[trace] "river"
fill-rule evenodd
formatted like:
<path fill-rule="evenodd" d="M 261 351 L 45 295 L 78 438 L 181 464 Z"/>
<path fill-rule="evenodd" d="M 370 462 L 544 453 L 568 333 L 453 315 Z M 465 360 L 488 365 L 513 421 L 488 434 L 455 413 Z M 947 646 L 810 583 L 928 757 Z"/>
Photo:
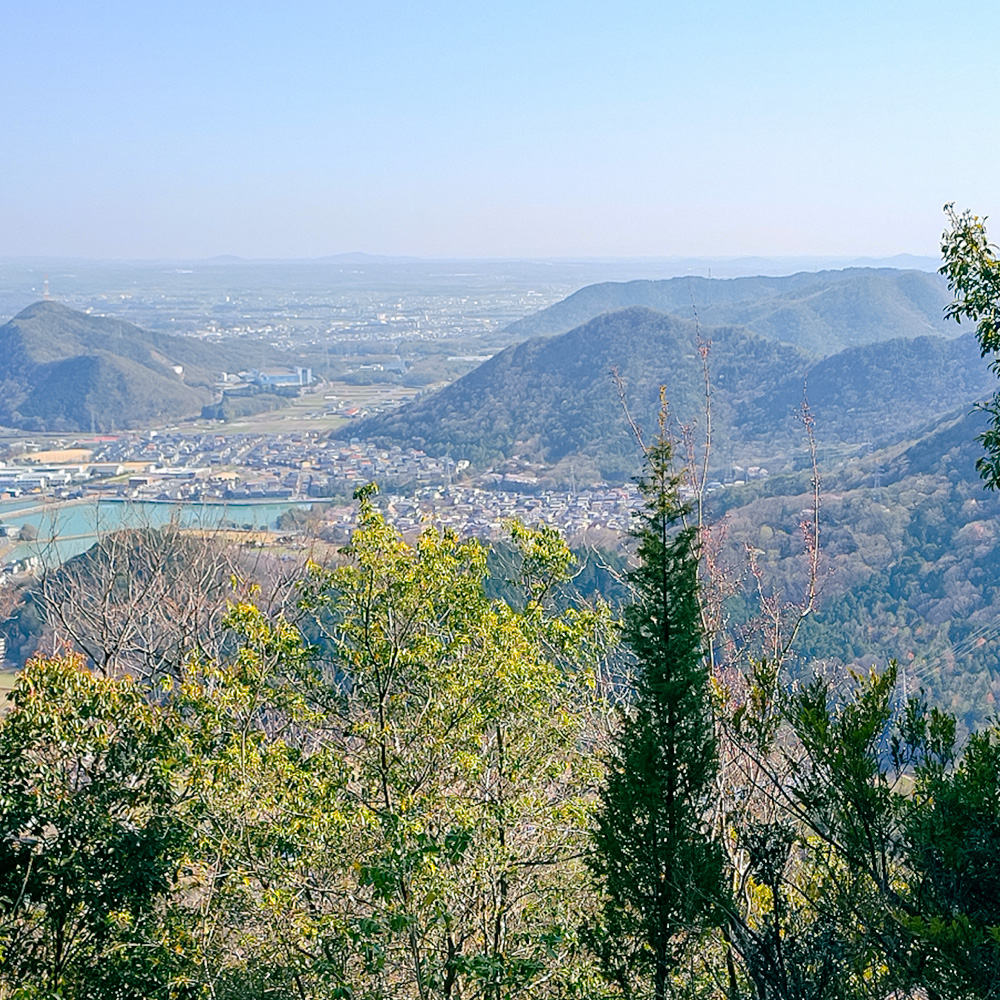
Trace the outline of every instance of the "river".
<path fill-rule="evenodd" d="M 46 502 L 39 498 L 22 498 L 0 502 L 0 522 L 20 528 L 27 523 L 37 530 L 37 539 L 30 542 L 19 542 L 2 554 L 3 563 L 37 554 L 47 566 L 63 561 L 89 548 L 100 534 L 126 527 L 160 526 L 174 522 L 184 527 L 212 529 L 224 527 L 264 530 L 273 530 L 280 515 L 294 506 L 311 506 L 311 501 L 274 502 L 196 503 L 124 502 L 120 500 L 90 498 L 76 501 Z"/>

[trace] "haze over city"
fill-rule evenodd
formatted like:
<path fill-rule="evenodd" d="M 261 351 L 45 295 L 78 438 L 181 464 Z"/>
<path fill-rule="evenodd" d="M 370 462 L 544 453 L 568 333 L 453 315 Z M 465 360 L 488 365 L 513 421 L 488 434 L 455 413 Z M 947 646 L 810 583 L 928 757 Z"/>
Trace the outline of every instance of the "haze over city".
<path fill-rule="evenodd" d="M 311 257 L 348 252 L 435 257 L 934 255 L 946 199 L 987 214 L 996 204 L 997 137 L 990 80 L 1000 12 L 994 3 L 863 2 L 573 3 L 290 3 L 75 4 L 59 0 L 42 6 L 10 1 L 0 14 L 6 81 L 0 96 L 0 127 L 5 149 L 0 175 L 0 256 L 108 258 Z"/>

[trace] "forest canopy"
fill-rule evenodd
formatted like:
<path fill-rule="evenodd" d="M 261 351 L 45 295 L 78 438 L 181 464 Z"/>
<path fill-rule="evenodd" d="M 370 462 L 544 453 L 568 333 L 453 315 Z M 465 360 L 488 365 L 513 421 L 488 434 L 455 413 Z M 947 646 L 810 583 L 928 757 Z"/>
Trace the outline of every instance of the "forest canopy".
<path fill-rule="evenodd" d="M 526 997 L 882 998 L 995 996 L 1000 974 L 1000 730 L 984 729 L 959 748 L 954 719 L 914 698 L 900 707 L 895 668 L 856 677 L 847 689 L 819 680 L 789 690 L 772 658 L 749 656 L 741 663 L 704 660 L 703 582 L 691 575 L 698 537 L 670 527 L 684 513 L 669 476 L 648 494 L 634 601 L 622 626 L 608 607 L 566 597 L 573 557 L 556 531 L 511 524 L 509 546 L 491 581 L 484 546 L 431 529 L 407 543 L 361 491 L 358 526 L 340 564 L 309 567 L 291 614 L 266 610 L 246 587 L 234 595 L 223 618 L 229 638 L 140 676 L 72 654 L 33 660 L 21 674 L 0 731 L 0 995 L 7 997 Z M 676 813 L 686 838 L 661 840 L 661 856 L 646 851 L 657 813 L 638 823 L 609 823 L 611 803 L 641 802 L 647 779 L 623 757 L 643 718 L 653 720 L 679 694 L 704 722 L 690 743 L 708 783 Z M 618 871 L 647 879 L 650 858 L 669 866 L 674 904 L 657 917 L 662 893 L 641 891 L 609 907 L 608 849 Z M 666 645 L 647 624 L 678 612 Z M 669 568 L 670 590 L 657 592 L 658 567 Z"/>

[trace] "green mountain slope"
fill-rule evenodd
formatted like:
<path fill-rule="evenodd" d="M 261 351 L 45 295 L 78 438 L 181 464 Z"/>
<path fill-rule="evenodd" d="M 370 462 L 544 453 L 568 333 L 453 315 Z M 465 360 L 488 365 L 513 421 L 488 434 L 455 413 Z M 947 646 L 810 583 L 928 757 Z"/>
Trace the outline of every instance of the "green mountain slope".
<path fill-rule="evenodd" d="M 813 364 L 806 375 L 807 393 L 820 438 L 827 441 L 852 442 L 871 441 L 884 444 L 907 437 L 916 429 L 949 413 L 960 404 L 985 398 L 995 387 L 995 379 L 982 359 L 975 337 L 970 334 L 949 340 L 938 337 L 898 339 L 847 349 Z M 742 410 L 737 422 L 737 434 L 747 438 L 794 434 L 797 423 L 794 415 L 803 397 L 803 376 L 797 372 L 781 381 L 772 393 L 763 393 Z"/>
<path fill-rule="evenodd" d="M 959 332 L 957 325 L 945 323 L 942 311 L 951 298 L 941 276 L 919 271 L 858 268 L 839 271 L 805 272 L 782 278 L 764 277 L 728 279 L 676 278 L 658 281 L 607 282 L 586 287 L 550 307 L 509 326 L 505 332 L 515 337 L 546 336 L 565 332 L 605 312 L 639 305 L 691 319 L 696 311 L 705 325 L 741 325 L 758 335 L 794 345 L 823 357 L 847 347 L 894 338 L 934 334 L 951 337 Z"/>
<path fill-rule="evenodd" d="M 863 671 L 896 657 L 906 675 L 908 695 L 925 689 L 931 702 L 954 712 L 968 729 L 997 711 L 1000 678 L 1000 497 L 985 490 L 974 466 L 982 452 L 976 438 L 988 425 L 983 412 L 964 410 L 940 422 L 918 438 L 835 469 L 822 468 L 820 601 L 816 612 L 803 621 L 795 646 L 802 677 L 820 668 L 842 677 L 844 666 Z M 789 601 L 799 600 L 807 577 L 799 521 L 810 502 L 808 473 L 727 490 L 713 501 L 713 516 L 726 518 L 726 544 L 720 559 L 734 579 L 746 572 L 746 545 L 754 548 L 766 591 L 773 588 Z M 749 596 L 730 601 L 732 620 L 736 625 L 754 614 L 755 604 Z"/>
<path fill-rule="evenodd" d="M 170 419 L 194 413 L 212 399 L 211 386 L 217 370 L 245 367 L 250 359 L 241 345 L 207 344 L 195 339 L 148 332 L 118 320 L 81 313 L 54 302 L 39 302 L 29 307 L 0 328 L 0 423 L 35 430 L 107 430 L 137 425 L 159 419 Z"/>

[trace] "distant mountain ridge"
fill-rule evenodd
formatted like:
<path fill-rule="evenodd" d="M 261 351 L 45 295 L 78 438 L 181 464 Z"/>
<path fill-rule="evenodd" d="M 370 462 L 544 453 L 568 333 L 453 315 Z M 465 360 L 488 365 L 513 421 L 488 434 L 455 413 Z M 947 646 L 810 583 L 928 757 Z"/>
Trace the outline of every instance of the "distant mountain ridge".
<path fill-rule="evenodd" d="M 743 326 L 759 336 L 791 344 L 818 356 L 827 356 L 845 348 L 887 339 L 928 335 L 957 336 L 961 331 L 956 324 L 946 322 L 942 311 L 951 299 L 945 281 L 939 275 L 922 271 L 885 268 L 850 268 L 836 271 L 802 272 L 785 277 L 754 277 L 723 279 L 689 277 L 627 282 L 608 282 L 587 286 L 554 305 L 507 326 L 506 332 L 515 337 L 548 336 L 566 332 L 603 313 L 632 306 L 642 306 L 716 326 Z"/>
<path fill-rule="evenodd" d="M 246 349 L 238 345 L 206 343 L 194 339 L 146 331 L 120 320 L 82 313 L 52 301 L 41 301 L 28 307 L 0 328 L 0 423 L 31 430 L 81 431 L 118 429 L 197 413 L 212 397 L 213 372 L 230 367 L 246 367 Z"/>

